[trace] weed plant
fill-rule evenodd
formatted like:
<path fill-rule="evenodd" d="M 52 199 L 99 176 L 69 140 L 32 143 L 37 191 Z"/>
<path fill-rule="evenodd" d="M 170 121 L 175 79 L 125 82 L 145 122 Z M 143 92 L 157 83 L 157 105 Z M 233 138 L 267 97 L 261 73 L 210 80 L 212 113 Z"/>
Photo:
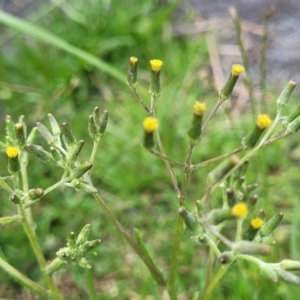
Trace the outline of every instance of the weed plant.
<path fill-rule="evenodd" d="M 160 76 L 162 60 L 151 60 L 151 75 L 142 70 L 141 86 L 136 85 L 138 60 L 134 57 L 129 60 L 128 83 L 142 107 L 138 110 L 136 103 L 133 112 L 128 112 L 127 103 L 102 103 L 82 123 L 83 115 L 75 112 L 85 105 L 74 102 L 74 111 L 59 110 L 49 102 L 43 107 L 36 101 L 28 102 L 38 109 L 38 114 L 29 115 L 31 120 L 43 111 L 58 111 L 57 119 L 52 114 L 48 115 L 50 127 L 39 121 L 33 129 L 28 129 L 23 116 L 15 123 L 11 117 L 6 117 L 6 139 L 2 138 L 1 149 L 8 161 L 1 169 L 1 186 L 5 192 L 2 197 L 5 201 L 0 220 L 3 225 L 1 267 L 10 277 L 4 283 L 13 285 L 17 289 L 26 288 L 43 298 L 63 299 L 68 278 L 62 269 L 66 269 L 73 275 L 78 291 L 66 298 L 114 299 L 143 299 L 149 296 L 160 300 L 168 295 L 172 299 L 207 299 L 212 295 L 220 300 L 228 297 L 262 299 L 274 296 L 293 299 L 295 290 L 284 284 L 279 284 L 281 280 L 298 285 L 300 281 L 293 271 L 298 271 L 296 221 L 290 221 L 294 236 L 290 255 L 283 245 L 274 245 L 273 231 L 281 220 L 282 197 L 295 197 L 292 189 L 287 190 L 276 187 L 276 182 L 266 183 L 274 186 L 266 201 L 257 197 L 254 192 L 264 192 L 256 178 L 261 166 L 257 167 L 258 159 L 264 160 L 276 170 L 280 164 L 287 164 L 288 158 L 283 157 L 280 163 L 271 159 L 282 145 L 281 138 L 288 146 L 299 126 L 298 110 L 287 117 L 281 115 L 295 86 L 294 82 L 289 82 L 277 100 L 277 109 L 272 118 L 261 113 L 250 131 L 239 127 L 240 140 L 236 139 L 215 121 L 219 109 L 230 96 L 235 83 L 244 68 L 240 65 L 233 65 L 227 85 L 219 92 L 219 99 L 214 107 L 207 103 L 195 101 L 194 95 L 185 95 L 176 81 L 168 88 L 168 82 L 162 84 L 164 98 L 160 96 Z M 38 30 L 1 14 L 5 21 L 41 38 Z M 168 79 L 168 66 L 177 63 L 183 74 L 188 73 L 189 65 L 176 59 L 169 61 L 166 55 L 163 68 Z M 121 80 L 124 76 L 92 60 L 97 67 Z M 78 82 L 73 77 L 67 90 L 64 82 L 63 93 L 72 93 Z M 289 177 L 282 184 L 297 187 L 297 175 Z M 148 102 L 143 89 L 147 76 L 151 76 Z M 93 144 L 82 145 L 81 134 L 84 140 L 92 138 Z M 110 115 L 108 130 L 103 141 L 108 115 L 106 104 Z M 87 63 L 91 63 L 91 58 L 84 53 L 81 58 Z M 21 109 L 28 113 L 30 106 L 27 102 Z M 49 93 L 60 84 L 54 81 Z M 102 94 L 110 92 L 101 85 Z M 86 97 L 81 94 L 71 99 L 80 99 Z M 77 55 L 68 46 L 65 51 Z M 33 56 L 32 62 L 42 61 Z M 100 144 L 99 157 L 95 153 Z M 134 228 L 132 234 L 125 228 Z M 299 206 L 295 200 L 295 213 Z M 279 287 L 275 291 L 272 281 Z M 275 212 L 271 213 L 270 207 L 275 207 Z M 35 180 L 38 176 L 43 177 L 41 181 Z M 67 120 L 62 116 L 67 111 Z M 86 49 L 82 43 L 78 48 Z"/>

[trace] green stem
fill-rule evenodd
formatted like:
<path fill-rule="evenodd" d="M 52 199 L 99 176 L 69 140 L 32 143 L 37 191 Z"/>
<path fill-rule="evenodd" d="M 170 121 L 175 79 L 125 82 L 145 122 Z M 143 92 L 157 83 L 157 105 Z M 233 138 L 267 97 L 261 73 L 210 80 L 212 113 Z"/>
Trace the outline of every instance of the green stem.
<path fill-rule="evenodd" d="M 101 207 L 107 216 L 113 223 L 116 227 L 123 237 L 136 253 L 142 260 L 148 268 L 152 275 L 160 285 L 165 286 L 166 286 L 166 282 L 162 275 L 158 270 L 156 266 L 152 264 L 149 260 L 144 254 L 139 247 L 135 242 L 128 234 L 123 227 L 116 218 L 106 205 L 104 201 L 98 192 L 94 192 L 93 195 L 95 199 Z"/>
<path fill-rule="evenodd" d="M 89 292 L 90 297 L 88 298 L 91 300 L 96 300 L 98 299 L 94 283 L 92 269 L 86 269 L 86 275 L 87 285 Z"/>
<path fill-rule="evenodd" d="M 184 223 L 182 218 L 179 214 L 177 217 L 177 223 L 175 235 L 172 252 L 170 269 L 169 274 L 168 283 L 167 287 L 170 298 L 176 300 L 177 298 L 177 287 L 176 283 L 178 263 L 178 258 L 180 250 L 181 238 L 182 233 L 184 229 Z M 179 199 L 179 206 L 184 208 L 186 204 L 187 187 L 188 187 L 190 172 L 191 174 L 191 160 L 192 154 L 196 144 L 190 142 L 190 146 L 186 158 L 185 163 L 186 161 L 186 166 L 184 172 L 182 187 Z"/>
<path fill-rule="evenodd" d="M 229 264 L 227 265 L 221 266 L 217 272 L 214 276 L 209 284 L 205 289 L 200 300 L 208 300 L 212 292 L 227 271 L 231 264 Z"/>
<path fill-rule="evenodd" d="M 25 287 L 29 289 L 36 294 L 43 296 L 45 296 L 49 295 L 47 290 L 43 287 L 35 282 L 31 280 L 23 274 L 13 267 L 0 256 L 0 267 L 4 270 L 17 281 L 19 282 Z"/>
<path fill-rule="evenodd" d="M 52 278 L 52 277 L 47 274 L 46 269 L 47 264 L 45 259 L 42 253 L 42 251 L 36 237 L 35 233 L 27 219 L 26 216 L 25 210 L 22 205 L 18 205 L 19 211 L 21 215 L 22 219 L 22 224 L 28 238 L 30 242 L 32 248 L 34 252 L 47 285 L 51 292 L 51 296 L 55 299 L 60 299 L 60 300 L 64 299 L 63 297 L 58 290 Z"/>

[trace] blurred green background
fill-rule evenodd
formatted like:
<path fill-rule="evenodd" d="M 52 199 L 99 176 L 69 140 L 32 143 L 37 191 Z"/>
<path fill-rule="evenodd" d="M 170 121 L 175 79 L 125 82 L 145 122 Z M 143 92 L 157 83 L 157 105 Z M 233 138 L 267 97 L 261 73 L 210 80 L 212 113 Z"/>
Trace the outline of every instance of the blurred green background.
<path fill-rule="evenodd" d="M 87 132 L 87 121 L 95 106 L 109 111 L 109 121 L 106 136 L 102 139 L 93 169 L 94 185 L 98 187 L 108 205 L 129 232 L 135 227 L 140 230 L 147 245 L 164 274 L 168 272 L 177 212 L 177 200 L 168 174 L 162 161 L 146 152 L 141 146 L 142 134 L 141 124 L 146 115 L 131 91 L 125 84 L 128 60 L 132 56 L 139 57 L 139 93 L 148 100 L 150 59 L 161 59 L 164 63 L 162 71 L 162 93 L 157 104 L 157 116 L 160 122 L 161 137 L 167 154 L 176 160 L 183 160 L 188 146 L 186 135 L 190 122 L 194 101 L 206 102 L 209 111 L 216 103 L 218 95 L 212 81 L 206 35 L 176 36 L 175 24 L 192 23 L 198 18 L 196 12 L 182 1 L 102 1 L 90 0 L 86 1 L 40 1 L 24 18 L 49 31 L 61 39 L 101 59 L 124 76 L 121 80 L 74 55 L 0 23 L 0 124 L 1 142 L 5 137 L 5 115 L 11 115 L 16 122 L 20 115 L 25 115 L 28 127 L 32 128 L 38 120 L 47 125 L 47 113 L 51 112 L 59 122 L 69 122 L 77 138 L 85 141 L 82 157 L 83 162 L 88 158 L 92 148 L 92 141 Z M 126 244 L 98 206 L 92 197 L 65 187 L 46 195 L 33 209 L 36 230 L 47 259 L 53 259 L 57 250 L 65 245 L 66 237 L 70 231 L 78 232 L 85 224 L 92 223 L 91 239 L 101 238 L 102 242 L 97 249 L 98 256 L 93 263 L 99 299 L 162 299 L 162 292 L 138 258 Z M 299 259 L 299 245 L 298 222 L 300 216 L 298 170 L 300 156 L 297 135 L 264 148 L 251 162 L 248 173 L 248 181 L 259 184 L 257 209 L 264 208 L 269 219 L 275 211 L 283 211 L 285 215 L 282 224 L 276 231 L 278 242 L 267 261 L 274 262 L 287 258 Z M 215 292 L 212 299 L 297 299 L 296 289 L 284 283 L 273 283 L 261 277 L 257 267 L 239 262 L 232 267 Z M 236 118 L 231 115 L 231 109 L 234 105 L 234 98 L 231 108 L 221 110 L 213 120 L 195 153 L 193 161 L 198 162 L 225 153 L 238 147 L 242 138 L 253 128 L 252 112 L 244 108 Z M 180 299 L 191 299 L 194 292 L 203 289 L 207 256 L 205 249 L 190 243 L 189 232 L 184 232 L 178 278 Z M 0 246 L 9 261 L 32 279 L 39 278 L 36 261 L 19 224 L 0 227 Z M 86 286 L 80 267 L 71 265 L 58 273 L 58 281 L 61 289 L 69 299 L 87 299 Z M 54 167 L 31 157 L 29 168 L 31 188 L 46 188 L 59 180 L 62 174 Z M 204 195 L 207 174 L 215 165 L 211 165 L 194 173 L 189 187 L 187 208 L 192 209 L 195 201 Z M 7 274 L 0 270 L 0 298 L 31 299 Z M 0 190 L 1 201 L 0 216 L 12 215 L 15 211 L 14 205 L 9 202 L 7 194 Z M 281 83 L 280 88 L 270 86 L 267 93 L 270 116 L 274 115 L 276 97 L 285 83 Z M 0 154 L 1 176 L 7 176 L 5 154 Z M 293 98 L 285 113 L 294 110 L 297 102 Z M 180 169 L 173 168 L 180 184 L 182 174 Z"/>

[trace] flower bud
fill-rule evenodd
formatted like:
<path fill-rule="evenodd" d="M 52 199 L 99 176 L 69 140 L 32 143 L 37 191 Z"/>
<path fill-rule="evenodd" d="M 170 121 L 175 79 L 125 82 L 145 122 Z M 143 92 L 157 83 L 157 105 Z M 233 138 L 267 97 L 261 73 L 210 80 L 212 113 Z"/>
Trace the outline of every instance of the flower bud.
<path fill-rule="evenodd" d="M 62 132 L 66 142 L 68 146 L 72 146 L 75 145 L 76 141 L 76 139 L 73 133 L 70 128 L 69 124 L 65 122 L 62 125 Z"/>
<path fill-rule="evenodd" d="M 68 236 L 67 242 L 67 246 L 72 249 L 76 247 L 76 236 L 74 232 L 70 232 Z"/>
<path fill-rule="evenodd" d="M 63 166 L 63 157 L 60 151 L 56 148 L 51 146 L 50 149 L 50 153 L 53 159 L 53 161 L 57 163 L 58 165 Z"/>
<path fill-rule="evenodd" d="M 76 191 L 80 191 L 90 193 L 96 193 L 97 191 L 98 190 L 94 187 L 88 184 L 86 184 L 77 179 L 73 179 L 70 184 L 65 184 L 68 185 L 69 185 L 76 189 Z"/>
<path fill-rule="evenodd" d="M 279 268 L 277 269 L 276 270 L 278 275 L 280 279 L 288 283 L 291 283 L 299 286 L 300 284 L 300 277 L 299 277 L 292 273 L 284 270 L 280 268 Z"/>
<path fill-rule="evenodd" d="M 18 143 L 19 146 L 22 147 L 25 145 L 25 139 L 26 141 L 25 134 L 25 133 L 23 125 L 20 123 L 16 123 L 15 125 L 16 139 Z"/>
<path fill-rule="evenodd" d="M 219 164 L 216 168 L 211 171 L 208 176 L 208 180 L 209 184 L 213 184 L 217 182 L 223 178 L 239 161 L 239 159 L 237 156 L 233 156 Z"/>
<path fill-rule="evenodd" d="M 38 131 L 38 127 L 33 127 L 26 140 L 26 144 L 31 144 L 35 139 L 37 135 Z"/>
<path fill-rule="evenodd" d="M 20 200 L 19 196 L 14 193 L 10 196 L 10 201 L 14 203 L 15 204 L 20 204 L 21 200 Z"/>
<path fill-rule="evenodd" d="M 291 95 L 291 94 L 296 86 L 296 83 L 293 81 L 289 81 L 287 85 L 285 87 L 280 95 L 277 100 L 277 109 L 281 110 L 287 103 Z"/>
<path fill-rule="evenodd" d="M 138 59 L 135 57 L 131 57 L 129 60 L 129 65 L 127 75 L 127 81 L 129 85 L 130 86 L 134 86 L 136 84 L 137 80 L 137 71 Z"/>
<path fill-rule="evenodd" d="M 98 138 L 98 131 L 96 126 L 95 123 L 94 117 L 91 115 L 89 115 L 88 122 L 88 131 L 91 138 L 95 140 Z"/>
<path fill-rule="evenodd" d="M 199 231 L 200 227 L 200 225 L 198 221 L 197 222 L 197 217 L 193 214 L 186 210 L 185 208 L 181 207 L 180 207 L 178 212 L 181 216 L 183 219 L 186 226 L 190 231 L 195 232 Z"/>
<path fill-rule="evenodd" d="M 223 222 L 227 220 L 231 220 L 234 219 L 234 218 L 233 214 L 232 214 L 230 209 L 226 208 L 224 209 L 214 209 L 209 212 L 208 217 L 210 221 L 211 219 L 211 223 L 216 225 Z"/>
<path fill-rule="evenodd" d="M 297 117 L 292 121 L 286 125 L 286 128 L 285 133 L 288 135 L 296 133 L 300 128 L 300 116 Z"/>
<path fill-rule="evenodd" d="M 158 120 L 152 117 L 149 117 L 145 119 L 143 123 L 144 131 L 144 137 L 143 146 L 148 149 L 149 149 L 153 148 L 155 144 L 154 141 L 154 131 L 157 130 L 158 126 Z"/>
<path fill-rule="evenodd" d="M 287 271 L 299 271 L 300 269 L 300 262 L 298 261 L 290 260 L 286 259 L 282 261 L 279 264 L 279 266 L 283 269 Z"/>
<path fill-rule="evenodd" d="M 71 171 L 71 178 L 74 179 L 79 179 L 81 177 L 92 168 L 92 163 L 89 161 L 83 163 L 78 167 L 77 167 Z"/>
<path fill-rule="evenodd" d="M 16 139 L 15 124 L 11 117 L 12 116 L 7 115 L 6 118 L 6 134 L 11 143 L 15 143 Z"/>
<path fill-rule="evenodd" d="M 161 90 L 160 79 L 160 73 L 163 62 L 159 60 L 155 59 L 149 61 L 152 69 L 151 72 L 151 77 L 149 91 L 150 96 L 154 98 L 158 98 L 160 95 Z"/>
<path fill-rule="evenodd" d="M 233 207 L 238 201 L 238 199 L 237 198 L 234 190 L 230 188 L 226 189 L 225 191 L 227 198 L 227 203 L 229 207 Z"/>
<path fill-rule="evenodd" d="M 295 111 L 290 115 L 287 118 L 287 119 L 282 122 L 283 127 L 286 128 L 288 124 L 295 120 L 296 118 L 300 116 L 300 104 Z"/>
<path fill-rule="evenodd" d="M 260 274 L 264 277 L 273 281 L 273 282 L 277 282 L 278 281 L 278 277 L 277 273 L 272 266 L 266 263 L 261 263 L 259 267 L 260 267 Z"/>
<path fill-rule="evenodd" d="M 90 230 L 91 226 L 90 224 L 86 224 L 82 229 L 78 236 L 76 240 L 76 245 L 80 245 L 86 243 Z"/>
<path fill-rule="evenodd" d="M 238 64 L 233 64 L 232 66 L 232 70 L 228 80 L 227 81 L 225 85 L 221 90 L 219 94 L 219 99 L 222 101 L 224 101 L 228 99 L 231 95 L 234 87 L 241 73 L 244 72 L 244 67 Z"/>
<path fill-rule="evenodd" d="M 82 140 L 81 140 L 80 141 L 73 145 L 69 151 L 68 154 L 67 160 L 70 166 L 71 165 L 74 163 L 82 149 L 84 145 L 84 141 Z"/>
<path fill-rule="evenodd" d="M 38 189 L 31 189 L 28 191 L 28 195 L 30 200 L 35 200 L 41 198 L 44 194 L 44 190 L 40 188 L 36 188 Z"/>
<path fill-rule="evenodd" d="M 37 122 L 36 125 L 38 129 L 39 132 L 46 142 L 50 145 L 55 145 L 56 143 L 56 137 L 52 135 L 45 125 L 40 122 Z"/>
<path fill-rule="evenodd" d="M 56 119 L 53 115 L 49 113 L 47 116 L 48 116 L 48 119 L 50 124 L 51 130 L 53 135 L 59 137 L 61 134 L 61 129 Z"/>
<path fill-rule="evenodd" d="M 269 254 L 271 250 L 271 246 L 269 245 L 257 243 L 249 241 L 240 241 L 233 244 L 232 249 L 233 250 L 241 254 L 258 255 L 267 255 Z"/>
<path fill-rule="evenodd" d="M 260 233 L 261 237 L 269 236 L 276 228 L 282 219 L 283 217 L 283 213 L 281 212 L 276 214 L 264 224 L 260 230 Z"/>
<path fill-rule="evenodd" d="M 47 163 L 48 162 L 52 162 L 54 161 L 50 153 L 46 151 L 40 146 L 31 144 L 27 144 L 25 147 L 25 151 L 26 150 L 30 153 L 34 154 L 35 155 L 43 161 Z"/>
<path fill-rule="evenodd" d="M 235 258 L 233 253 L 229 251 L 224 251 L 226 252 L 221 253 L 218 259 L 219 261 L 222 265 L 224 264 L 228 264 L 233 262 Z"/>
<path fill-rule="evenodd" d="M 19 159 L 18 157 L 19 151 L 18 147 L 14 146 L 11 146 L 6 148 L 6 153 L 8 157 L 8 171 L 12 174 L 17 173 L 19 172 L 21 167 L 20 166 Z"/>
<path fill-rule="evenodd" d="M 197 142 L 200 138 L 202 127 L 202 123 L 203 115 L 206 110 L 206 105 L 197 101 L 196 101 L 194 105 L 194 110 L 192 122 L 191 126 L 187 134 L 190 139 L 195 142 L 196 140 Z"/>
<path fill-rule="evenodd" d="M 262 114 L 258 116 L 256 126 L 253 131 L 242 140 L 242 145 L 244 149 L 253 149 L 259 139 L 263 131 L 270 126 L 272 122 L 270 118 L 266 114 Z"/>
<path fill-rule="evenodd" d="M 243 240 L 246 240 L 250 241 L 254 240 L 255 237 L 257 233 L 263 224 L 263 220 L 259 218 L 255 218 L 253 219 L 252 219 L 247 230 L 243 233 Z"/>
<path fill-rule="evenodd" d="M 105 133 L 108 121 L 108 111 L 106 110 L 104 110 L 100 118 L 99 125 L 99 129 L 100 137 L 102 137 Z"/>

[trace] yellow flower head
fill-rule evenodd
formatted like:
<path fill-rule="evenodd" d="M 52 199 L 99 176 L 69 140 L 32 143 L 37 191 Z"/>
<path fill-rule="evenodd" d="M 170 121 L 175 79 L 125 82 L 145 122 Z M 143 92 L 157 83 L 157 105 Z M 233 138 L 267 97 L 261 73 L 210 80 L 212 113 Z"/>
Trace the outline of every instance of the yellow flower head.
<path fill-rule="evenodd" d="M 138 58 L 134 57 L 131 57 L 129 60 L 130 64 L 134 65 L 138 62 Z"/>
<path fill-rule="evenodd" d="M 149 133 L 151 133 L 155 131 L 158 127 L 158 120 L 152 117 L 149 117 L 145 119 L 143 123 L 144 130 Z"/>
<path fill-rule="evenodd" d="M 272 121 L 269 117 L 269 116 L 265 114 L 260 114 L 262 115 L 258 115 L 257 121 L 257 125 L 261 130 L 265 129 L 271 125 Z"/>
<path fill-rule="evenodd" d="M 243 66 L 239 64 L 233 64 L 232 67 L 232 75 L 234 76 L 238 76 L 245 70 Z"/>
<path fill-rule="evenodd" d="M 6 152 L 7 156 L 10 158 L 14 158 L 18 156 L 19 151 L 18 147 L 14 146 L 9 146 L 11 147 L 7 147 Z"/>
<path fill-rule="evenodd" d="M 250 222 L 252 228 L 257 229 L 261 228 L 263 224 L 264 223 L 262 219 L 258 218 L 255 218 L 251 220 L 251 224 Z"/>
<path fill-rule="evenodd" d="M 236 217 L 238 218 L 242 218 L 246 217 L 248 212 L 248 208 L 246 204 L 247 203 L 241 202 L 239 203 L 238 203 L 232 207 L 231 214 Z"/>
<path fill-rule="evenodd" d="M 197 101 L 196 101 L 193 107 L 194 109 L 194 114 L 197 115 L 202 116 L 206 110 L 206 105 L 205 103 L 201 103 Z"/>
<path fill-rule="evenodd" d="M 150 60 L 150 64 L 153 71 L 158 72 L 160 71 L 163 64 L 164 63 L 160 60 L 154 59 L 152 60 Z"/>

